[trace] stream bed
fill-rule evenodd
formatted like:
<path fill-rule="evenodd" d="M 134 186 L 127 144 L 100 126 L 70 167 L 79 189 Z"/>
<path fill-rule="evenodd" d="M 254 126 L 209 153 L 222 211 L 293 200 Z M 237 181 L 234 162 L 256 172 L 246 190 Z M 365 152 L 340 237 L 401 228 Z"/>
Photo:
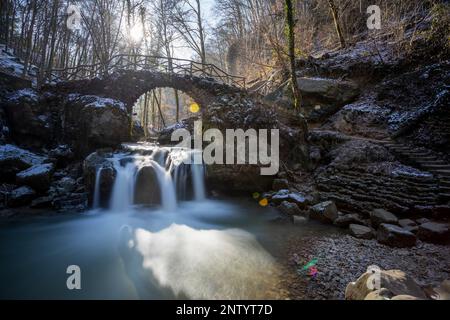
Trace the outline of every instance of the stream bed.
<path fill-rule="evenodd" d="M 128 145 L 122 151 L 109 155 L 95 167 L 96 176 L 93 198 L 93 209 L 83 214 L 28 218 L 24 221 L 4 223 L 0 228 L 0 298 L 15 299 L 241 299 L 284 299 L 290 296 L 285 289 L 286 271 L 280 258 L 290 236 L 326 235 L 335 232 L 333 228 L 312 223 L 305 223 L 295 226 L 290 223 L 280 223 L 278 214 L 274 208 L 261 206 L 252 197 L 212 199 L 208 196 L 204 180 L 203 165 L 183 162 L 199 154 L 190 150 L 157 147 L 153 145 Z M 101 174 L 105 168 L 113 169 L 115 176 L 108 204 L 101 206 Z M 81 289 L 68 290 L 73 277 L 66 270 L 71 266 L 79 267 Z M 144 194 L 144 204 L 139 204 L 136 197 L 139 192 Z M 155 193 L 159 193 L 154 203 Z M 148 179 L 141 179 L 146 174 Z M 295 274 L 295 268 L 290 271 Z"/>
<path fill-rule="evenodd" d="M 261 207 L 250 199 L 226 199 L 221 200 L 189 201 L 180 203 L 174 212 L 135 206 L 123 212 L 112 212 L 105 210 L 93 210 L 80 216 L 34 218 L 25 222 L 9 223 L 0 227 L 0 240 L 1 282 L 0 299 L 138 299 L 282 299 L 287 297 L 282 284 L 283 271 L 276 258 L 289 235 L 329 234 L 326 228 L 313 224 L 297 226 L 275 222 L 277 215 L 274 209 Z M 81 270 L 81 290 L 69 290 L 65 284 L 69 276 L 66 272 L 69 265 L 78 265 Z"/>

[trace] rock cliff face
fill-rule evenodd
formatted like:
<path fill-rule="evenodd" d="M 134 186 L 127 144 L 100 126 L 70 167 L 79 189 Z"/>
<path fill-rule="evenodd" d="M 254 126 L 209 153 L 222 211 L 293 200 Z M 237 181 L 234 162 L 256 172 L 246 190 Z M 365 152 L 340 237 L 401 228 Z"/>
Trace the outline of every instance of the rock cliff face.
<path fill-rule="evenodd" d="M 64 107 L 64 111 L 62 115 L 62 123 L 63 139 L 70 143 L 80 154 L 85 155 L 99 148 L 110 147 L 116 147 L 122 142 L 129 141 L 131 129 L 130 120 L 128 113 L 125 106 L 122 102 L 116 100 L 91 96 L 83 96 L 75 94 L 67 97 Z"/>
<path fill-rule="evenodd" d="M 280 163 L 299 164 L 305 169 L 307 165 L 307 151 L 302 148 L 307 145 L 305 133 L 301 126 L 301 122 L 292 114 L 287 118 L 278 113 L 274 106 L 268 105 L 257 99 L 250 97 L 235 94 L 233 95 L 225 95 L 209 106 L 203 115 L 204 129 L 212 128 L 220 130 L 225 138 L 227 129 L 235 130 L 240 129 L 245 130 L 254 129 L 259 136 L 259 129 L 266 129 L 270 138 L 270 130 L 278 130 L 279 138 L 279 157 Z M 214 165 L 208 167 L 208 180 L 212 188 L 223 190 L 232 190 L 236 193 L 243 191 L 251 192 L 268 190 L 276 176 L 262 176 L 260 168 L 265 166 L 260 163 L 256 165 L 251 165 L 247 162 L 243 165 Z M 273 142 L 268 137 L 269 151 Z M 227 145 L 235 143 L 233 141 L 226 141 Z"/>
<path fill-rule="evenodd" d="M 24 89 L 15 92 L 8 96 L 4 105 L 11 133 L 11 138 L 25 146 L 37 148 L 42 147 L 51 148 L 61 144 L 69 144 L 78 157 L 83 157 L 98 148 L 105 147 L 113 147 L 118 145 L 122 142 L 130 139 L 130 122 L 128 113 L 123 103 L 119 101 L 93 96 L 84 96 L 73 94 L 66 97 L 59 97 L 46 93 L 39 93 L 31 89 Z"/>
<path fill-rule="evenodd" d="M 324 120 L 328 117 L 332 115 L 342 107 L 356 100 L 361 92 L 356 82 L 320 77 L 299 77 L 297 81 L 302 94 L 302 112 L 308 119 L 308 121 L 316 123 Z M 288 108 L 292 106 L 292 97 L 290 85 L 286 84 L 278 90 L 274 92 L 266 97 L 269 101 L 276 101 Z"/>
<path fill-rule="evenodd" d="M 310 130 L 308 140 L 312 169 L 308 174 L 298 166 L 285 167 L 278 177 L 288 179 L 282 191 L 273 186 L 271 191 L 264 194 L 271 204 L 278 207 L 283 218 L 289 211 L 293 217 L 290 221 L 298 221 L 307 218 L 333 224 L 346 229 L 354 237 L 362 239 L 374 239 L 386 246 L 402 248 L 421 245 L 422 241 L 440 243 L 448 241 L 448 214 L 450 210 L 450 162 L 448 121 L 450 114 L 448 107 L 450 69 L 447 55 L 443 57 L 424 45 L 415 53 L 398 55 L 394 53 L 395 49 L 389 42 L 375 40 L 373 44 L 361 42 L 345 49 L 319 54 L 298 60 L 297 80 L 303 94 L 303 111 L 309 120 Z M 267 96 L 267 100 L 284 108 L 291 108 L 292 101 L 288 83 L 281 79 L 279 88 Z M 299 210 L 288 210 L 285 201 L 289 202 L 292 193 L 316 200 Z M 336 208 L 333 219 L 326 219 L 315 209 L 331 202 Z M 381 222 L 371 221 L 374 211 L 383 211 L 395 216 L 395 221 L 386 219 Z M 415 33 L 411 29 L 403 41 L 413 43 L 411 36 Z M 428 225 L 420 219 L 424 217 L 435 221 Z"/>

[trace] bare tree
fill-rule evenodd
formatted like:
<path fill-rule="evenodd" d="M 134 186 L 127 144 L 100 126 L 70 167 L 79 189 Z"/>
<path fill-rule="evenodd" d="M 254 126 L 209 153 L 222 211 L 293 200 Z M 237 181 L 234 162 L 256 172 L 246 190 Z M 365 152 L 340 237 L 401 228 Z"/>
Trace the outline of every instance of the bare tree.
<path fill-rule="evenodd" d="M 38 0 L 30 0 L 32 1 L 30 7 L 29 6 L 31 13 L 31 19 L 27 33 L 26 42 L 26 51 L 25 55 L 23 72 L 23 76 L 27 75 L 31 57 L 33 44 L 32 39 L 33 41 L 33 34 L 36 20 L 38 4 Z"/>
<path fill-rule="evenodd" d="M 342 29 L 340 24 L 339 15 L 339 11 L 335 4 L 334 0 L 327 0 L 331 11 L 335 27 L 339 40 L 341 48 L 345 48 L 346 47 L 346 43 L 345 39 L 343 35 Z"/>
<path fill-rule="evenodd" d="M 200 0 L 176 0 L 175 2 L 173 14 L 174 21 L 173 26 L 192 50 L 193 49 L 200 58 L 201 62 L 205 65 L 206 61 L 205 36 Z"/>
<path fill-rule="evenodd" d="M 301 107 L 301 93 L 298 84 L 296 72 L 295 51 L 295 32 L 294 30 L 295 26 L 294 15 L 293 0 L 285 0 L 286 27 L 286 31 L 288 40 L 288 48 L 290 64 L 291 83 L 294 103 L 294 108 L 299 111 Z"/>
<path fill-rule="evenodd" d="M 163 49 L 168 62 L 168 71 L 172 73 L 174 69 L 173 64 L 173 43 L 176 39 L 175 31 L 172 24 L 172 18 L 171 13 L 173 13 L 175 3 L 162 0 L 157 0 L 154 4 L 154 11 L 156 15 L 156 20 L 158 29 L 159 40 Z M 174 89 L 174 93 L 176 102 L 176 121 L 179 122 L 179 113 L 180 107 L 178 90 Z"/>

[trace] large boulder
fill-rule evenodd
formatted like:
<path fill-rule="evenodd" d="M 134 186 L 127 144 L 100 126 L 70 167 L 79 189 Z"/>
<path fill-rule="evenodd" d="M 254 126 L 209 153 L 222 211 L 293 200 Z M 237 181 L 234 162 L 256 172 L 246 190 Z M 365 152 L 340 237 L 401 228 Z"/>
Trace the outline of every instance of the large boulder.
<path fill-rule="evenodd" d="M 391 297 L 400 296 L 410 296 L 419 299 L 425 299 L 427 298 L 424 292 L 414 279 L 401 270 L 390 270 L 386 271 L 378 268 L 369 268 L 369 270 L 358 278 L 356 282 L 349 283 L 345 291 L 345 299 L 348 300 L 381 299 L 391 299 Z"/>
<path fill-rule="evenodd" d="M 96 149 L 107 147 L 117 147 L 121 143 L 130 140 L 130 120 L 128 112 L 125 106 L 121 101 L 93 96 L 83 96 L 76 94 L 72 94 L 68 96 L 63 115 L 63 124 L 64 140 L 68 141 L 73 147 L 74 151 L 86 155 Z"/>
<path fill-rule="evenodd" d="M 283 214 L 291 218 L 294 216 L 298 216 L 302 214 L 302 212 L 299 208 L 297 204 L 288 202 L 289 201 L 285 201 L 281 203 L 281 204 L 278 208 Z"/>
<path fill-rule="evenodd" d="M 406 230 L 407 230 L 415 234 L 417 233 L 419 228 L 418 227 L 416 223 L 413 220 L 409 219 L 402 219 L 398 221 L 398 223 L 399 225 Z"/>
<path fill-rule="evenodd" d="M 373 227 L 377 227 L 381 224 L 385 223 L 386 224 L 397 224 L 398 222 L 398 218 L 393 214 L 383 209 L 375 209 L 370 213 L 370 217 Z"/>
<path fill-rule="evenodd" d="M 114 184 L 117 174 L 116 169 L 111 166 L 107 166 L 102 168 L 98 175 L 99 180 L 99 194 L 100 206 L 107 207 L 109 204 L 113 190 Z M 94 196 L 94 192 L 88 194 L 91 196 Z"/>
<path fill-rule="evenodd" d="M 282 203 L 284 201 L 288 201 L 291 199 L 290 196 L 290 191 L 288 189 L 284 189 L 280 190 L 271 196 L 271 202 L 274 204 L 278 205 Z"/>
<path fill-rule="evenodd" d="M 33 188 L 33 189 L 42 193 L 48 190 L 50 186 L 52 175 L 55 169 L 53 164 L 50 163 L 46 164 L 36 165 L 16 174 L 16 183 L 20 185 L 27 185 Z"/>
<path fill-rule="evenodd" d="M 434 288 L 433 289 L 431 293 L 431 298 L 435 300 L 450 300 L 450 280 L 446 279 L 448 280 L 445 280 L 438 286 Z"/>
<path fill-rule="evenodd" d="M 27 186 L 23 186 L 12 191 L 8 200 L 8 205 L 11 207 L 18 207 L 25 206 L 31 203 L 33 199 L 35 199 L 37 195 L 35 191 L 29 187 Z"/>
<path fill-rule="evenodd" d="M 338 217 L 338 211 L 336 206 L 334 202 L 330 201 L 326 201 L 315 205 L 310 208 L 309 215 L 310 218 L 316 220 L 327 223 L 333 223 Z"/>
<path fill-rule="evenodd" d="M 358 86 L 354 83 L 349 81 L 345 81 L 332 79 L 320 78 L 310 78 L 302 77 L 297 79 L 299 87 L 302 92 L 304 96 L 312 96 L 314 95 L 325 99 L 329 99 L 334 101 L 340 104 L 346 104 L 356 98 L 359 94 L 359 90 Z"/>
<path fill-rule="evenodd" d="M 358 214 L 346 214 L 344 215 L 339 215 L 339 217 L 334 221 L 334 225 L 335 225 L 342 228 L 346 228 L 350 226 L 352 224 L 363 225 L 365 224 L 363 220 L 360 218 Z"/>
<path fill-rule="evenodd" d="M 83 176 L 84 180 L 85 188 L 91 198 L 90 199 L 92 203 L 93 198 L 96 180 L 98 177 L 100 180 L 99 188 L 100 190 L 100 203 L 104 206 L 107 202 L 110 197 L 116 175 L 116 171 L 113 166 L 113 164 L 107 159 L 112 156 L 111 150 L 100 150 L 91 154 L 84 160 L 83 165 Z"/>
<path fill-rule="evenodd" d="M 156 170 L 151 166 L 148 166 L 141 168 L 138 173 L 137 172 L 135 190 L 134 200 L 136 204 L 152 205 L 156 205 L 161 203 L 161 190 L 159 189 L 159 185 Z"/>
<path fill-rule="evenodd" d="M 17 173 L 24 170 L 29 168 L 35 165 L 39 165 L 43 163 L 47 160 L 46 158 L 35 154 L 29 151 L 20 148 L 16 146 L 7 144 L 8 145 L 0 145 L 0 181 L 10 181 L 14 180 Z"/>
<path fill-rule="evenodd" d="M 326 78 L 308 77 L 298 77 L 297 81 L 302 94 L 305 115 L 312 121 L 318 121 L 338 111 L 341 107 L 354 101 L 359 95 L 360 91 L 358 86 L 353 82 Z M 287 106 L 292 105 L 292 96 L 289 84 L 287 85 L 268 96 L 268 99 L 275 100 L 280 103 Z"/>
<path fill-rule="evenodd" d="M 292 202 L 298 205 L 300 209 L 304 209 L 314 201 L 313 196 L 305 195 L 301 193 L 297 193 L 292 192 L 294 193 L 289 193 L 289 197 L 288 201 Z"/>
<path fill-rule="evenodd" d="M 385 288 L 381 288 L 371 292 L 363 299 L 366 300 L 389 300 L 393 298 L 392 294 L 389 290 Z"/>
<path fill-rule="evenodd" d="M 302 194 L 304 193 L 295 192 L 291 192 L 287 189 L 282 189 L 278 191 L 278 192 L 270 194 L 271 195 L 267 197 L 271 199 L 271 203 L 278 205 L 285 201 L 287 201 L 295 204 L 301 209 L 306 209 L 310 204 L 314 202 L 313 196 Z"/>
<path fill-rule="evenodd" d="M 414 220 L 408 219 L 402 219 L 398 220 L 399 227 L 400 226 L 404 228 L 407 227 L 413 227 L 417 226 L 416 222 L 412 221 Z"/>
<path fill-rule="evenodd" d="M 368 227 L 362 225 L 354 224 L 350 224 L 349 228 L 350 232 L 351 235 L 357 238 L 363 239 L 367 239 L 369 240 L 373 238 L 374 237 L 372 229 Z"/>
<path fill-rule="evenodd" d="M 381 224 L 378 229 L 377 238 L 378 242 L 389 246 L 396 247 L 411 247 L 415 245 L 417 239 L 415 235 L 411 232 L 404 229 L 398 226 L 390 224 Z"/>
<path fill-rule="evenodd" d="M 47 145 L 51 142 L 53 135 L 52 113 L 44 100 L 40 98 L 37 92 L 32 89 L 27 88 L 27 89 L 18 90 L 9 96 L 5 104 L 5 108 L 9 122 L 9 126 L 11 130 L 11 134 L 14 139 L 21 142 L 21 144 L 38 147 Z"/>
<path fill-rule="evenodd" d="M 431 222 L 420 224 L 417 234 L 418 238 L 423 241 L 441 244 L 445 244 L 450 243 L 450 229 L 448 224 Z"/>

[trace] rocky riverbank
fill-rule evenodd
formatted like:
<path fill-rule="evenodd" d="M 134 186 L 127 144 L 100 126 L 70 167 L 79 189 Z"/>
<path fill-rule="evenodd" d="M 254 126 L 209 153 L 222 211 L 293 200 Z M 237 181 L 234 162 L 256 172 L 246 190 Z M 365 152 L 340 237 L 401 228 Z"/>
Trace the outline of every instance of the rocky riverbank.
<path fill-rule="evenodd" d="M 300 235 L 290 239 L 286 248 L 286 259 L 284 263 L 288 269 L 285 283 L 291 299 L 311 299 L 315 300 L 336 299 L 345 299 L 346 286 L 350 283 L 356 281 L 358 277 L 366 272 L 369 266 L 375 265 L 384 270 L 401 270 L 415 279 L 424 290 L 440 285 L 445 280 L 450 278 L 450 247 L 420 242 L 416 247 L 408 249 L 392 248 L 378 243 L 374 240 L 357 239 L 348 235 L 336 235 L 329 237 L 320 237 L 310 236 L 305 238 Z M 313 276 L 308 275 L 308 272 L 302 270 L 312 259 L 317 259 L 317 274 Z"/>

